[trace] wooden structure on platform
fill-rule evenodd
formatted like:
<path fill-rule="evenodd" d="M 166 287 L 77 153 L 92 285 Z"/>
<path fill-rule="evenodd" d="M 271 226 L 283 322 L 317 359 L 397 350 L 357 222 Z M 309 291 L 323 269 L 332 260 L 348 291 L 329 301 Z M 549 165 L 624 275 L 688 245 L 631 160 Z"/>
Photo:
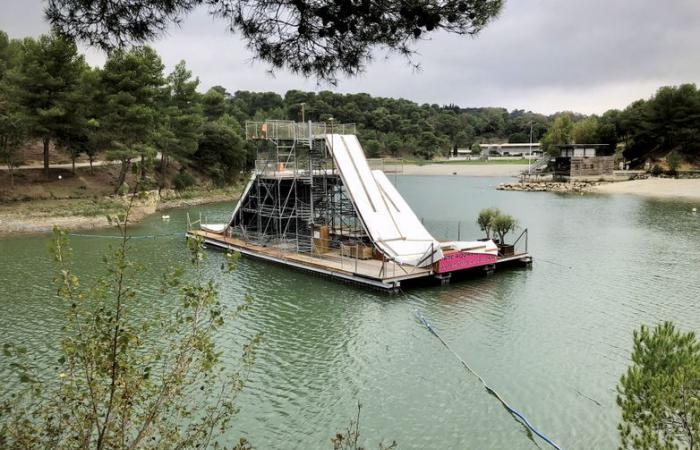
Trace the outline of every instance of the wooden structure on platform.
<path fill-rule="evenodd" d="M 614 166 L 614 157 L 607 144 L 569 144 L 558 146 L 560 153 L 558 157 L 556 157 L 554 165 L 554 176 L 558 178 L 579 178 L 609 176 L 613 176 Z"/>

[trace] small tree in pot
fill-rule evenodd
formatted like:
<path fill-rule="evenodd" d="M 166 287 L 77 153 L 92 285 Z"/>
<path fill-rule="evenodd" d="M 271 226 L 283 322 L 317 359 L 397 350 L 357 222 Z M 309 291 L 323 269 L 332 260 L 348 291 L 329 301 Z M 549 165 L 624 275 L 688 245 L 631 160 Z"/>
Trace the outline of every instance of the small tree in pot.
<path fill-rule="evenodd" d="M 502 254 L 506 256 L 514 254 L 514 245 L 509 245 L 505 244 L 505 237 L 508 233 L 513 232 L 518 228 L 517 220 L 511 215 L 500 213 L 493 218 L 492 226 L 493 232 L 499 236 L 499 248 Z"/>
<path fill-rule="evenodd" d="M 496 208 L 487 208 L 481 210 L 477 219 L 477 223 L 482 231 L 486 234 L 486 239 L 491 239 L 491 234 L 494 229 L 493 227 L 494 219 L 501 214 L 500 210 Z"/>

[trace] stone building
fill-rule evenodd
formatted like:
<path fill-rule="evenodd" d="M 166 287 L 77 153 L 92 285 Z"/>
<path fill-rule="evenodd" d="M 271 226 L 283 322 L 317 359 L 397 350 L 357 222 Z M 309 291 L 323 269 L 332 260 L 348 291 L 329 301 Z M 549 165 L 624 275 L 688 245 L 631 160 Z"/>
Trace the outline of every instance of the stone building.
<path fill-rule="evenodd" d="M 560 153 L 558 157 L 556 157 L 554 167 L 554 176 L 560 178 L 572 178 L 591 177 L 612 176 L 614 168 L 614 155 L 607 144 L 569 144 L 558 146 Z"/>

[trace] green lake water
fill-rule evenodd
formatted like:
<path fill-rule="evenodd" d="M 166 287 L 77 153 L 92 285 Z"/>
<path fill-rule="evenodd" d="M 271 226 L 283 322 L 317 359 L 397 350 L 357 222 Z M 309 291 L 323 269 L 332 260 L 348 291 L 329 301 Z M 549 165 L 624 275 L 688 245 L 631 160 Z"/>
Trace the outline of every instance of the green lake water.
<path fill-rule="evenodd" d="M 244 317 L 226 327 L 219 340 L 227 357 L 238 358 L 243 338 L 261 330 L 265 335 L 248 385 L 241 397 L 232 436 L 245 436 L 259 449 L 329 449 L 331 436 L 348 424 L 358 400 L 363 404 L 361 432 L 364 444 L 373 449 L 381 439 L 398 441 L 400 449 L 528 449 L 537 447 L 508 413 L 413 316 L 418 308 L 456 352 L 537 426 L 566 449 L 616 449 L 619 411 L 615 403 L 615 386 L 629 362 L 632 331 L 642 325 L 673 319 L 682 329 L 700 331 L 700 215 L 690 212 L 697 202 L 651 200 L 632 196 L 572 195 L 495 191 L 498 178 L 394 177 L 399 190 L 438 238 L 455 239 L 458 220 L 462 239 L 480 238 L 474 219 L 481 208 L 496 206 L 514 215 L 529 229 L 529 249 L 535 258 L 531 269 L 498 270 L 495 274 L 449 285 L 417 288 L 391 296 L 243 257 L 236 273 L 221 273 L 222 253 L 209 251 L 207 264 L 220 285 L 223 300 L 235 306 L 246 292 L 252 294 L 256 303 Z M 48 235 L 0 239 L 0 340 L 25 343 L 41 364 L 49 364 L 54 357 L 64 315 L 50 284 L 52 265 L 46 253 Z M 182 236 L 133 241 L 133 257 L 144 264 L 140 289 L 143 314 L 168 308 L 173 299 L 159 296 L 157 276 L 170 262 L 184 262 L 188 254 Z M 114 241 L 76 236 L 72 241 L 78 270 L 88 277 L 100 271 L 100 257 Z M 132 228 L 136 235 L 164 234 L 185 230 L 185 210 L 172 210 L 169 223 L 155 216 Z M 191 208 L 190 213 L 223 217 L 231 211 L 232 203 Z M 14 389 L 15 382 L 0 361 L 1 389 Z"/>

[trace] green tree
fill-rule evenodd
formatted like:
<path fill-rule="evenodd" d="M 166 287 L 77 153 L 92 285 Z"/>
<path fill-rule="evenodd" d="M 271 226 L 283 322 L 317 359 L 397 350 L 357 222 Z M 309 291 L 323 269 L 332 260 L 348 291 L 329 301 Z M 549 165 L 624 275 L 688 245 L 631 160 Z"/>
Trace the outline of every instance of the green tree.
<path fill-rule="evenodd" d="M 29 38 L 25 39 L 16 66 L 6 74 L 9 83 L 12 87 L 12 96 L 16 98 L 31 119 L 30 128 L 31 134 L 42 140 L 44 169 L 45 175 L 49 177 L 49 151 L 51 142 L 61 135 L 81 126 L 80 113 L 80 104 L 75 103 L 76 96 L 79 95 L 80 78 L 86 67 L 83 57 L 79 55 L 75 43 L 55 34 L 41 36 L 38 40 Z"/>
<path fill-rule="evenodd" d="M 184 268 L 173 268 L 163 275 L 162 293 L 178 298 L 165 313 L 146 317 L 141 314 L 143 299 L 134 280 L 141 267 L 129 258 L 130 247 L 126 229 L 129 210 L 118 222 L 123 237 L 113 253 L 105 258 L 106 272 L 91 286 L 86 286 L 73 268 L 67 234 L 56 229 L 51 252 L 57 264 L 55 282 L 57 294 L 65 309 L 67 321 L 53 375 L 42 378 L 26 355 L 26 349 L 7 342 L 3 347 L 4 357 L 9 360 L 27 389 L 0 401 L 0 434 L 3 448 L 40 449 L 72 449 L 79 448 L 112 449 L 146 448 L 159 449 L 213 447 L 221 445 L 233 417 L 235 398 L 242 388 L 261 337 L 253 335 L 244 345 L 240 372 L 228 373 L 222 369 L 221 356 L 213 338 L 227 320 L 245 311 L 252 299 L 247 297 L 231 312 L 220 302 L 214 281 L 204 279 L 202 241 L 190 240 L 192 276 L 185 276 Z M 250 449 L 242 439 L 236 449 Z"/>
<path fill-rule="evenodd" d="M 620 113 L 618 122 L 620 135 L 625 137 L 626 144 L 624 154 L 626 159 L 639 163 L 644 161 L 648 158 L 658 158 L 672 150 L 676 150 L 692 159 L 700 156 L 700 91 L 692 84 L 685 84 L 678 86 L 668 86 L 660 88 L 650 100 L 640 100 L 632 104 Z"/>
<path fill-rule="evenodd" d="M 223 93 L 216 89 L 211 88 L 203 95 L 201 100 L 204 114 L 208 120 L 215 120 L 221 117 L 226 111 L 226 99 Z"/>
<path fill-rule="evenodd" d="M 553 124 L 543 137 L 541 141 L 542 150 L 552 155 L 558 155 L 557 145 L 570 144 L 572 140 L 573 123 L 571 114 L 567 113 L 564 113 L 557 116 Z"/>
<path fill-rule="evenodd" d="M 198 79 L 192 79 L 192 74 L 186 67 L 185 62 L 181 61 L 168 77 L 168 93 L 160 128 L 156 138 L 156 147 L 161 151 L 161 163 L 160 167 L 161 179 L 160 187 L 164 186 L 165 177 L 170 156 L 183 163 L 187 163 L 197 149 L 203 121 L 202 109 L 198 101 L 198 95 L 196 89 L 199 83 Z"/>
<path fill-rule="evenodd" d="M 577 122 L 573 125 L 571 133 L 571 138 L 575 144 L 595 144 L 599 143 L 599 122 L 597 116 L 590 116 L 585 119 Z"/>
<path fill-rule="evenodd" d="M 446 146 L 444 141 L 439 138 L 431 131 L 425 131 L 420 134 L 417 144 L 417 148 L 415 151 L 416 155 L 426 160 L 430 160 L 436 155 L 442 154 L 443 148 Z"/>
<path fill-rule="evenodd" d="M 104 101 L 99 121 L 104 140 L 110 143 L 107 159 L 121 161 L 121 166 L 115 192 L 120 191 L 134 158 L 141 156 L 141 177 L 145 174 L 145 159 L 155 157 L 154 139 L 162 118 L 159 110 L 165 82 L 163 78 L 163 64 L 155 51 L 148 47 L 141 47 L 126 51 L 116 51 L 111 54 L 105 63 L 100 84 Z"/>
<path fill-rule="evenodd" d="M 678 170 L 680 167 L 682 162 L 682 158 L 680 154 L 676 151 L 671 151 L 666 157 L 666 161 L 669 167 L 669 171 L 672 175 L 676 175 Z"/>
<path fill-rule="evenodd" d="M 529 135 L 523 132 L 515 132 L 508 137 L 508 143 L 529 143 Z"/>
<path fill-rule="evenodd" d="M 608 110 L 601 116 L 599 121 L 598 136 L 599 143 L 608 145 L 608 148 L 611 152 L 615 150 L 620 139 L 620 110 Z"/>
<path fill-rule="evenodd" d="M 412 46 L 416 40 L 438 30 L 461 35 L 475 35 L 497 16 L 502 6 L 502 0 L 484 0 L 477 2 L 440 2 L 432 0 L 417 0 L 409 5 L 402 1 L 353 3 L 349 1 L 328 3 L 290 2 L 280 0 L 270 1 L 253 1 L 242 4 L 237 0 L 224 0 L 205 2 L 186 0 L 153 1 L 141 0 L 87 2 L 83 0 L 52 0 L 47 10 L 48 20 L 66 34 L 106 49 L 112 49 L 133 43 L 140 44 L 159 36 L 173 23 L 177 23 L 197 7 L 204 5 L 216 18 L 226 21 L 231 30 L 239 34 L 258 58 L 277 68 L 285 68 L 297 73 L 333 81 L 338 73 L 353 75 L 359 74 L 378 48 L 389 49 L 393 52 L 407 56 L 412 55 Z"/>
<path fill-rule="evenodd" d="M 97 142 L 93 135 L 95 129 L 92 122 L 99 106 L 98 92 L 99 78 L 99 72 L 86 66 L 82 72 L 78 84 L 78 88 L 69 93 L 66 97 L 74 111 L 71 116 L 71 122 L 56 131 L 56 146 L 69 153 L 71 158 L 73 175 L 76 171 L 75 164 L 79 154 L 86 153 L 90 159 L 90 170 L 93 174 L 92 166 L 97 150 Z"/>
<path fill-rule="evenodd" d="M 644 326 L 633 334 L 632 363 L 618 384 L 617 402 L 622 411 L 622 420 L 619 426 L 622 449 L 642 450 L 697 449 L 700 441 L 700 344 L 693 332 L 682 333 L 669 321 L 651 328 Z"/>
<path fill-rule="evenodd" d="M 500 210 L 496 208 L 487 208 L 480 211 L 477 219 L 477 223 L 482 231 L 485 233 L 487 239 L 490 239 L 494 226 L 494 222 L 495 218 L 501 214 Z"/>
<path fill-rule="evenodd" d="M 199 166 L 205 169 L 217 183 L 222 185 L 232 182 L 237 174 L 246 167 L 246 148 L 239 132 L 228 122 L 225 116 L 218 121 L 205 123 L 202 129 L 202 133 L 199 140 L 198 148 L 193 157 L 197 161 Z"/>
<path fill-rule="evenodd" d="M 14 171 L 19 165 L 16 155 L 19 148 L 28 140 L 29 119 L 26 113 L 18 103 L 13 91 L 13 87 L 5 75 L 15 62 L 12 46 L 16 46 L 17 42 L 11 42 L 5 33 L 0 31 L 0 163 L 6 165 L 10 176 L 10 183 L 14 186 Z"/>
<path fill-rule="evenodd" d="M 0 80 L 4 77 L 5 72 L 10 68 L 11 60 L 11 49 L 10 45 L 11 41 L 6 33 L 0 30 Z"/>
<path fill-rule="evenodd" d="M 518 223 L 516 219 L 512 216 L 507 214 L 499 213 L 493 218 L 492 224 L 493 232 L 499 236 L 499 240 L 500 244 L 505 244 L 505 239 L 506 235 L 510 233 L 515 231 L 518 227 Z"/>
<path fill-rule="evenodd" d="M 28 138 L 28 119 L 22 112 L 3 95 L 3 88 L 1 80 L 0 83 L 0 162 L 7 166 L 10 177 L 10 183 L 14 187 L 14 171 L 19 165 L 16 155 L 18 150 L 25 144 Z"/>
<path fill-rule="evenodd" d="M 366 140 L 363 146 L 366 152 L 368 158 L 380 158 L 382 153 L 382 147 L 381 143 L 373 139 L 369 139 L 371 140 Z"/>

